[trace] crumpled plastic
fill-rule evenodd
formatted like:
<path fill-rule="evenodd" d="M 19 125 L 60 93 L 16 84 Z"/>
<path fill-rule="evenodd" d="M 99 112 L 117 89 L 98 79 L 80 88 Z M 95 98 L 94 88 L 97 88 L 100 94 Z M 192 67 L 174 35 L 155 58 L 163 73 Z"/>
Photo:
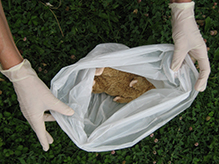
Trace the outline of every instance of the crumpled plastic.
<path fill-rule="evenodd" d="M 152 133 L 189 107 L 196 97 L 198 93 L 194 88 L 195 83 L 198 77 L 198 72 L 188 54 L 179 71 L 173 72 L 170 68 L 171 61 L 173 56 L 174 46 L 170 44 L 165 44 L 149 45 L 131 48 L 121 44 L 111 43 L 97 45 L 90 53 L 75 64 L 62 68 L 55 77 L 51 80 L 51 90 L 54 95 L 63 102 L 72 108 L 76 113 L 72 116 L 66 116 L 56 112 L 50 111 L 60 126 L 64 131 L 77 146 L 82 149 L 89 152 L 96 152 L 109 151 L 131 147 Z M 134 100 L 126 104 L 121 104 L 114 102 L 112 97 L 104 93 L 96 94 L 92 94 L 92 86 L 95 72 L 95 68 L 108 67 L 140 75 L 145 77 L 157 88 L 151 90 Z"/>

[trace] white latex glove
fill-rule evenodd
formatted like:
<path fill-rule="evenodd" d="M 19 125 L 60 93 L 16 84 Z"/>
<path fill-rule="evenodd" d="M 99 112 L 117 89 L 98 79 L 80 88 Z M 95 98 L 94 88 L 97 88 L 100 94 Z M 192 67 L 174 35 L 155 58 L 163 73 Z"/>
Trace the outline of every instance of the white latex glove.
<path fill-rule="evenodd" d="M 200 69 L 199 73 L 199 77 L 195 85 L 195 89 L 198 91 L 204 91 L 206 87 L 207 83 L 207 80 L 210 73 L 210 66 L 207 53 L 207 48 L 205 43 L 201 35 L 196 23 L 194 15 L 194 7 L 195 3 L 193 2 L 190 2 L 186 3 L 173 3 L 168 6 L 171 8 L 172 14 L 172 35 L 174 42 L 175 46 L 174 55 L 172 60 L 171 69 L 174 71 L 178 71 L 181 66 L 183 61 L 184 61 L 186 55 L 189 53 L 189 55 L 198 61 L 199 67 Z"/>
<path fill-rule="evenodd" d="M 37 136 L 45 152 L 49 149 L 49 144 L 53 143 L 53 139 L 51 136 L 46 130 L 45 125 L 45 121 L 52 121 L 55 119 L 49 114 L 43 113 L 48 110 L 53 110 L 61 113 L 65 115 L 73 115 L 74 111 L 69 107 L 53 96 L 53 95 L 48 88 L 38 77 L 36 73 L 32 68 L 28 60 L 23 60 L 23 62 L 13 67 L 8 70 L 3 70 L 0 67 L 0 71 L 7 77 L 8 77 L 13 84 L 20 106 L 20 108 L 24 116 L 30 124 Z"/>

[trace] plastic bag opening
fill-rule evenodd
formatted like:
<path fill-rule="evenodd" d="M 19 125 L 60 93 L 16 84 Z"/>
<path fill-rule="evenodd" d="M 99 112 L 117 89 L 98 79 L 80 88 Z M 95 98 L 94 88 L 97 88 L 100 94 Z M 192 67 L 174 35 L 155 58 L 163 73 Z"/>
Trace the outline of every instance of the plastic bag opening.
<path fill-rule="evenodd" d="M 98 45 L 84 58 L 79 61 L 75 64 L 65 67 L 51 80 L 51 90 L 54 95 L 63 102 L 72 108 L 76 113 L 72 116 L 65 116 L 53 111 L 51 113 L 65 132 L 78 147 L 86 151 L 93 152 L 110 151 L 130 147 L 132 146 L 159 128 L 190 106 L 198 93 L 194 88 L 195 83 L 198 77 L 198 73 L 188 54 L 182 66 L 178 72 L 173 72 L 170 68 L 171 61 L 174 49 L 174 46 L 170 44 L 163 44 L 143 46 L 133 48 L 129 48 L 125 45 L 112 43 Z M 120 104 L 112 101 L 113 97 L 105 94 L 95 94 L 91 93 L 95 69 L 101 67 L 111 67 L 123 71 L 137 74 L 146 77 L 156 88 L 149 91 L 127 104 Z"/>

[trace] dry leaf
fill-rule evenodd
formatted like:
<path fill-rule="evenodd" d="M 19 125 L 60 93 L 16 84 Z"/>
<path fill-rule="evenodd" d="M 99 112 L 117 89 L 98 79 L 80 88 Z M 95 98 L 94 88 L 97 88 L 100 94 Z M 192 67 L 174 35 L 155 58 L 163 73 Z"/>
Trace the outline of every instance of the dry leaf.
<path fill-rule="evenodd" d="M 132 12 L 135 14 L 137 14 L 138 13 L 138 9 L 136 9 Z"/>
<path fill-rule="evenodd" d="M 0 78 L 0 81 L 6 81 L 4 79 Z"/>

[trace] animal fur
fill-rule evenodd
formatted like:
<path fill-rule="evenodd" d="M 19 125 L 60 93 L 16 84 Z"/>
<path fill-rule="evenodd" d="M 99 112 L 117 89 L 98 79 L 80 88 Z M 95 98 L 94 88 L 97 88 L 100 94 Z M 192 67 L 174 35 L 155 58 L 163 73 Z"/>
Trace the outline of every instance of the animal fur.
<path fill-rule="evenodd" d="M 141 76 L 121 71 L 107 67 L 106 68 L 98 69 L 96 70 L 96 74 L 94 78 L 94 82 L 92 90 L 93 93 L 102 93 L 104 92 L 112 96 L 116 96 L 113 100 L 119 103 L 127 103 L 135 99 L 140 96 L 144 93 L 151 89 L 155 88 L 153 84 L 152 84 L 145 78 Z"/>

